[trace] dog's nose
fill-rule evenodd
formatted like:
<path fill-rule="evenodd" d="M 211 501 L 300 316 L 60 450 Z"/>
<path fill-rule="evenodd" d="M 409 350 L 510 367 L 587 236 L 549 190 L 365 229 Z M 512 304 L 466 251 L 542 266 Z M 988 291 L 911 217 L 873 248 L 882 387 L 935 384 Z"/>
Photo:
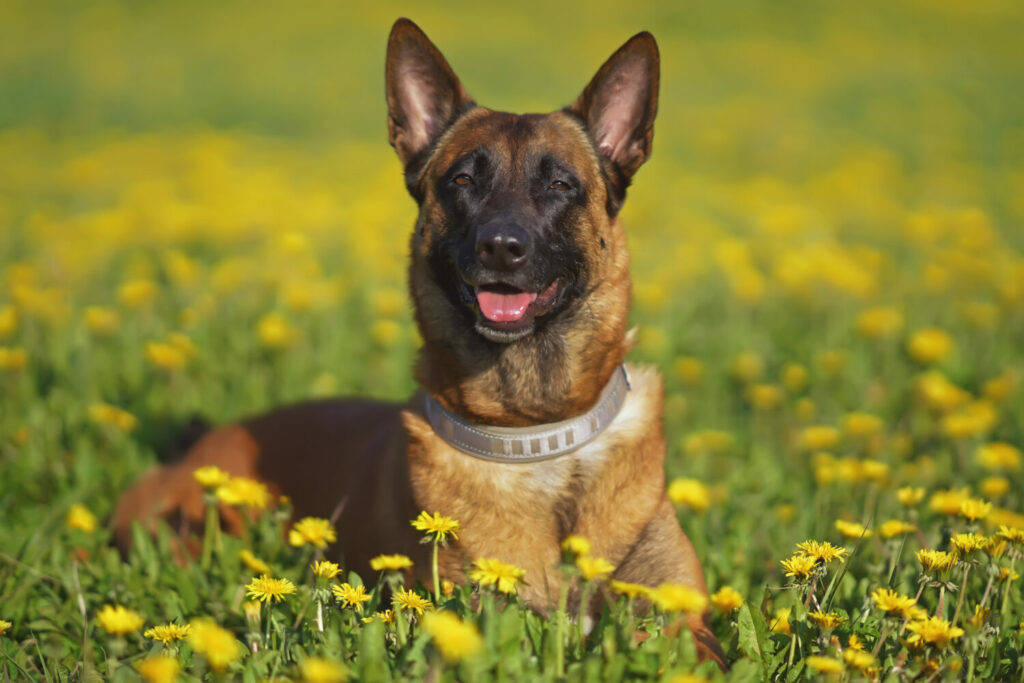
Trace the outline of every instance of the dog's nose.
<path fill-rule="evenodd" d="M 491 224 L 482 227 L 478 232 L 475 244 L 478 259 L 483 266 L 491 270 L 500 271 L 514 271 L 524 264 L 529 254 L 531 237 L 523 228 L 515 224 Z"/>

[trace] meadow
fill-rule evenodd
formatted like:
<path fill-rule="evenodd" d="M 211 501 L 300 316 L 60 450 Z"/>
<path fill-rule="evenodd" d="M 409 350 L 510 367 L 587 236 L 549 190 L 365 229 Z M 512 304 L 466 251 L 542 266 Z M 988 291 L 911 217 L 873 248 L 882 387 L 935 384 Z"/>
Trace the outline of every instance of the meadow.
<path fill-rule="evenodd" d="M 4 680 L 802 680 L 1024 680 L 1024 474 L 1024 115 L 1024 14 L 1015 0 L 901 0 L 885 3 L 629 3 L 468 5 L 299 3 L 30 3 L 0 4 L 0 671 Z M 656 364 L 665 375 L 668 490 L 706 568 L 714 627 L 732 666 L 728 675 L 697 661 L 690 639 L 671 635 L 675 616 L 703 605 L 669 585 L 650 591 L 603 581 L 607 571 L 581 541 L 564 551 L 565 576 L 607 596 L 607 611 L 588 638 L 562 610 L 542 619 L 517 602 L 515 569 L 480 561 L 472 582 L 439 592 L 401 583 L 400 558 L 382 559 L 380 575 L 360 577 L 319 561 L 335 533 L 314 520 L 296 526 L 287 505 L 208 471 L 209 511 L 230 503 L 254 512 L 245 539 L 208 532 L 196 561 L 178 564 L 168 533 L 140 535 L 127 559 L 114 548 L 108 521 L 118 496 L 147 468 L 173 452 L 176 436 L 195 417 L 216 424 L 307 397 L 359 394 L 400 401 L 413 391 L 411 368 L 418 342 L 405 290 L 406 244 L 416 211 L 386 138 L 383 59 L 387 31 L 397 16 L 413 17 L 442 49 L 475 99 L 498 110 L 547 111 L 569 104 L 607 55 L 637 30 L 652 30 L 662 51 L 662 89 L 652 160 L 638 172 L 622 213 L 633 254 L 635 361 Z M 436 520 L 422 526 L 432 543 L 448 528 Z M 650 613 L 632 614 L 637 599 L 654 601 Z M 395 589 L 396 603 L 384 603 L 382 585 Z"/>

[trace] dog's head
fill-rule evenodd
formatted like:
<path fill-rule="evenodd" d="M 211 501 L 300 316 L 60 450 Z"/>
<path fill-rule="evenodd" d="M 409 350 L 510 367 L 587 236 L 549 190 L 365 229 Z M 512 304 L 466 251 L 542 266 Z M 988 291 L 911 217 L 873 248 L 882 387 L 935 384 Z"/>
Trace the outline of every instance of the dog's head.
<path fill-rule="evenodd" d="M 593 299 L 606 281 L 615 280 L 622 296 L 601 292 L 602 305 L 614 305 L 623 326 L 628 305 L 628 257 L 616 216 L 632 176 L 650 154 L 658 91 L 659 57 L 655 41 L 649 33 L 636 34 L 608 59 L 572 105 L 548 114 L 515 115 L 476 106 L 441 53 L 414 23 L 402 18 L 394 24 L 389 40 L 386 65 L 389 138 L 404 166 L 406 185 L 421 209 L 412 241 L 412 293 L 424 339 L 444 345 L 457 345 L 467 336 L 498 348 L 533 343 L 547 335 L 565 336 L 568 327 L 609 324 Z"/>

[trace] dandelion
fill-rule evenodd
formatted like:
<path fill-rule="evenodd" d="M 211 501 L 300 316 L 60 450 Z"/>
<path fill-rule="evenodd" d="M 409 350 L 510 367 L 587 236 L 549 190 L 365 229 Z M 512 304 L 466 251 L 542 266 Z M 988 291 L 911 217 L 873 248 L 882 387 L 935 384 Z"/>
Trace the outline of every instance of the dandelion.
<path fill-rule="evenodd" d="M 12 622 L 4 620 L 0 620 L 0 636 L 4 635 L 12 628 L 13 624 Z"/>
<path fill-rule="evenodd" d="M 188 640 L 193 649 L 204 656 L 212 669 L 219 672 L 223 672 L 233 663 L 241 657 L 244 648 L 231 632 L 219 626 L 211 620 L 206 618 L 200 618 L 191 622 Z"/>
<path fill-rule="evenodd" d="M 7 371 L 15 371 L 24 369 L 27 364 L 27 354 L 24 349 L 18 348 L 4 347 L 0 346 L 0 370 Z"/>
<path fill-rule="evenodd" d="M 109 425 L 124 433 L 130 432 L 136 428 L 138 424 L 138 420 L 130 413 L 114 406 L 103 403 L 91 404 L 89 408 L 90 419 L 94 422 L 101 425 Z"/>
<path fill-rule="evenodd" d="M 612 591 L 628 598 L 647 597 L 650 593 L 651 589 L 647 586 L 640 584 L 616 580 L 611 580 L 608 585 Z"/>
<path fill-rule="evenodd" d="M 277 350 L 285 349 L 297 339 L 297 332 L 292 328 L 284 317 L 277 313 L 268 313 L 259 320 L 257 327 L 257 335 L 262 345 L 268 349 Z"/>
<path fill-rule="evenodd" d="M 808 612 L 808 615 L 821 629 L 830 631 L 836 628 L 847 620 L 845 616 L 832 612 L 827 613 L 819 611 Z"/>
<path fill-rule="evenodd" d="M 294 524 L 288 535 L 290 545 L 297 547 L 308 544 L 321 549 L 326 548 L 328 544 L 336 541 L 336 532 L 329 520 L 315 517 L 305 517 Z"/>
<path fill-rule="evenodd" d="M 962 501 L 959 510 L 959 514 L 972 522 L 987 517 L 992 507 L 991 503 L 978 499 L 967 499 Z"/>
<path fill-rule="evenodd" d="M 731 370 L 732 376 L 740 382 L 749 384 L 760 378 L 764 370 L 764 362 L 761 356 L 752 352 L 746 352 L 738 355 L 733 359 Z"/>
<path fill-rule="evenodd" d="M 807 540 L 797 545 L 798 550 L 803 554 L 813 558 L 817 561 L 827 563 L 837 560 L 841 562 L 845 559 L 849 552 L 847 548 L 834 546 L 829 542 L 820 542 L 813 540 Z"/>
<path fill-rule="evenodd" d="M 918 635 L 923 642 L 933 645 L 940 649 L 945 649 L 953 639 L 961 637 L 964 633 L 963 629 L 953 626 L 948 622 L 936 616 L 908 623 L 907 629 Z"/>
<path fill-rule="evenodd" d="M 885 306 L 879 306 L 864 310 L 858 316 L 855 323 L 858 331 L 861 335 L 870 339 L 879 339 L 892 336 L 902 330 L 904 321 L 903 314 L 896 308 Z"/>
<path fill-rule="evenodd" d="M 981 466 L 991 471 L 1015 471 L 1020 469 L 1022 459 L 1020 450 L 1012 445 L 1004 442 L 992 442 L 980 446 L 975 453 L 975 457 Z"/>
<path fill-rule="evenodd" d="M 849 666 L 863 672 L 875 665 L 875 658 L 869 653 L 862 650 L 852 649 L 852 646 L 843 652 L 843 661 Z"/>
<path fill-rule="evenodd" d="M 916 527 L 912 524 L 899 520 L 889 520 L 880 525 L 877 530 L 880 536 L 884 538 L 889 539 L 908 533 L 915 531 Z"/>
<path fill-rule="evenodd" d="M 262 575 L 270 574 L 271 570 L 268 564 L 254 555 L 251 550 L 244 549 L 239 552 L 239 558 L 246 566 L 250 570 L 254 573 Z"/>
<path fill-rule="evenodd" d="M 799 553 L 786 560 L 781 561 L 781 565 L 785 571 L 785 576 L 800 580 L 805 580 L 809 578 L 818 564 L 818 560 L 813 557 Z"/>
<path fill-rule="evenodd" d="M 4 338 L 10 336 L 17 330 L 19 322 L 17 309 L 14 306 L 8 305 L 0 308 L 0 338 Z"/>
<path fill-rule="evenodd" d="M 930 509 L 941 514 L 951 516 L 958 515 L 963 502 L 969 498 L 969 488 L 964 488 L 956 490 L 952 489 L 946 490 L 939 490 L 934 492 L 929 502 Z"/>
<path fill-rule="evenodd" d="M 735 441 L 733 435 L 728 432 L 720 430 L 700 430 L 689 435 L 683 440 L 682 448 L 689 455 L 698 455 L 702 453 L 714 454 L 726 452 Z"/>
<path fill-rule="evenodd" d="M 650 598 L 654 604 L 662 610 L 668 612 L 685 612 L 695 614 L 703 613 L 708 607 L 708 598 L 701 592 L 678 583 L 663 583 L 651 591 Z"/>
<path fill-rule="evenodd" d="M 859 523 L 842 520 L 835 521 L 835 527 L 845 538 L 852 539 L 866 538 L 871 536 L 872 532 Z"/>
<path fill-rule="evenodd" d="M 781 381 L 788 391 L 793 394 L 798 394 L 806 389 L 809 381 L 809 372 L 803 365 L 796 363 L 788 363 L 782 368 L 781 375 Z"/>
<path fill-rule="evenodd" d="M 676 478 L 668 485 L 667 494 L 670 500 L 675 504 L 683 504 L 699 512 L 706 510 L 710 505 L 710 493 L 707 487 L 698 480 L 685 478 Z"/>
<path fill-rule="evenodd" d="M 362 612 L 363 604 L 371 599 L 371 595 L 367 594 L 363 585 L 359 585 L 354 587 L 348 583 L 332 586 L 331 590 L 334 595 L 344 607 L 350 607 L 354 609 L 358 612 Z"/>
<path fill-rule="evenodd" d="M 1001 568 L 996 576 L 996 580 L 1000 582 L 1013 582 L 1020 578 L 1020 575 L 1016 572 L 1008 568 Z"/>
<path fill-rule="evenodd" d="M 449 535 L 454 539 L 458 539 L 457 532 L 460 528 L 459 522 L 449 517 L 443 516 L 436 512 L 432 514 L 422 510 L 418 517 L 410 523 L 413 527 L 428 534 L 433 534 L 435 542 L 442 542 L 446 541 Z"/>
<path fill-rule="evenodd" d="M 174 683 L 178 678 L 181 667 L 177 658 L 166 655 L 156 655 L 141 660 L 135 667 L 140 677 L 149 683 Z"/>
<path fill-rule="evenodd" d="M 413 591 L 405 589 L 404 587 L 399 587 L 392 599 L 393 604 L 396 609 L 400 609 L 414 611 L 419 614 L 423 614 L 425 609 L 431 606 L 430 602 Z"/>
<path fill-rule="evenodd" d="M 123 283 L 119 288 L 117 295 L 119 302 L 127 308 L 133 309 L 137 309 L 147 305 L 152 302 L 156 295 L 157 291 L 157 286 L 153 281 L 146 279 L 137 279 Z"/>
<path fill-rule="evenodd" d="M 97 619 L 104 630 L 113 635 L 126 635 L 138 631 L 144 623 L 144 618 L 136 612 L 120 605 L 106 605 L 97 613 Z"/>
<path fill-rule="evenodd" d="M 577 556 L 588 556 L 591 552 L 591 543 L 586 539 L 577 535 L 568 535 L 563 541 L 561 545 L 562 550 Z"/>
<path fill-rule="evenodd" d="M 290 580 L 283 578 L 273 578 L 267 575 L 263 575 L 257 578 L 253 578 L 246 587 L 246 595 L 253 599 L 268 603 L 283 601 L 285 597 L 296 593 L 296 587 Z"/>
<path fill-rule="evenodd" d="M 807 667 L 819 673 L 828 674 L 841 674 L 845 669 L 843 662 L 838 660 L 823 656 L 817 655 L 810 655 L 805 660 Z"/>
<path fill-rule="evenodd" d="M 983 494 L 990 498 L 999 498 L 1007 494 L 1010 489 L 1010 483 L 1007 478 L 999 476 L 985 478 L 981 483 L 980 487 Z"/>
<path fill-rule="evenodd" d="M 890 589 L 884 588 L 878 588 L 871 595 L 872 600 L 877 608 L 881 610 L 890 616 L 907 617 L 911 615 L 911 610 L 916 604 L 916 599 L 902 595 Z"/>
<path fill-rule="evenodd" d="M 393 610 L 387 610 L 375 612 L 373 615 L 361 618 L 362 623 L 371 623 L 375 618 L 380 620 L 383 624 L 390 624 L 395 622 L 395 614 Z"/>
<path fill-rule="evenodd" d="M 733 588 L 729 586 L 724 586 L 710 596 L 711 604 L 721 613 L 727 615 L 739 608 L 744 602 L 741 594 Z"/>
<path fill-rule="evenodd" d="M 800 446 L 805 450 L 811 451 L 828 450 L 834 448 L 840 441 L 840 431 L 834 427 L 826 425 L 817 425 L 804 428 L 800 433 L 798 438 Z"/>
<path fill-rule="evenodd" d="M 693 386 L 700 383 L 703 378 L 705 371 L 704 364 L 699 359 L 692 357 L 684 356 L 676 359 L 672 367 L 673 373 L 684 385 Z"/>
<path fill-rule="evenodd" d="M 269 492 L 264 484 L 256 480 L 243 477 L 232 477 L 227 484 L 221 486 L 216 489 L 216 496 L 223 503 L 234 506 L 245 506 L 256 509 L 262 509 L 266 508 L 270 500 Z"/>
<path fill-rule="evenodd" d="M 166 645 L 173 641 L 184 639 L 190 634 L 190 625 L 169 624 L 156 626 L 150 628 L 143 632 L 144 637 L 161 642 L 162 644 Z"/>
<path fill-rule="evenodd" d="M 897 494 L 897 498 L 901 505 L 907 507 L 911 507 L 922 501 L 927 491 L 922 487 L 911 487 L 909 486 L 898 489 Z"/>
<path fill-rule="evenodd" d="M 214 490 L 229 483 L 231 475 L 215 465 L 209 465 L 195 469 L 193 472 L 193 478 L 202 486 L 208 490 Z"/>
<path fill-rule="evenodd" d="M 161 370 L 170 371 L 174 371 L 181 370 L 186 365 L 187 357 L 184 352 L 172 344 L 162 342 L 150 341 L 145 344 L 145 354 L 148 361 L 155 367 Z"/>
<path fill-rule="evenodd" d="M 915 361 L 924 365 L 930 365 L 940 362 L 950 355 L 954 348 L 954 343 L 949 334 L 938 328 L 931 327 L 918 330 L 912 334 L 907 343 L 907 350 L 909 354 Z"/>
<path fill-rule="evenodd" d="M 783 395 L 781 390 L 777 385 L 771 384 L 752 384 L 747 387 L 746 394 L 746 398 L 754 408 L 764 411 L 776 410 L 782 403 Z"/>
<path fill-rule="evenodd" d="M 616 568 L 604 558 L 596 558 L 588 556 L 580 556 L 576 558 L 576 565 L 585 580 L 601 580 L 607 578 Z"/>
<path fill-rule="evenodd" d="M 998 537 L 1016 545 L 1024 545 L 1024 529 L 1020 528 L 1012 528 L 1005 525 L 1001 525 L 996 535 Z"/>
<path fill-rule="evenodd" d="M 80 503 L 75 503 L 69 509 L 66 519 L 66 524 L 69 528 L 79 530 L 91 534 L 95 529 L 97 525 L 97 519 L 89 509 Z"/>
<path fill-rule="evenodd" d="M 100 336 L 108 336 L 116 332 L 120 324 L 120 317 L 116 310 L 108 308 L 93 306 L 89 306 L 84 311 L 84 320 L 86 328 L 95 335 Z"/>
<path fill-rule="evenodd" d="M 300 672 L 304 683 L 343 683 L 347 678 L 347 671 L 341 664 L 327 659 L 316 657 L 308 657 L 300 663 Z"/>
<path fill-rule="evenodd" d="M 985 536 L 972 533 L 962 533 L 953 535 L 950 541 L 955 550 L 962 556 L 967 556 L 972 552 L 978 550 L 985 550 L 989 543 L 989 539 Z"/>
<path fill-rule="evenodd" d="M 316 561 L 312 566 L 312 569 L 315 576 L 329 580 L 335 578 L 341 571 L 341 567 L 336 563 L 324 560 Z"/>
<path fill-rule="evenodd" d="M 917 552 L 916 557 L 926 571 L 931 572 L 935 571 L 940 572 L 948 571 L 956 564 L 956 557 L 952 553 L 936 550 L 922 549 Z"/>
<path fill-rule="evenodd" d="M 409 557 L 399 554 L 381 555 L 376 556 L 370 560 L 371 569 L 375 571 L 400 571 L 412 567 L 413 563 Z"/>
<path fill-rule="evenodd" d="M 507 594 L 516 594 L 517 586 L 522 580 L 526 571 L 511 564 L 504 563 L 496 559 L 477 558 L 474 562 L 469 575 L 470 579 L 482 585 L 495 585 L 498 591 Z"/>
<path fill-rule="evenodd" d="M 476 627 L 472 624 L 463 621 L 453 613 L 446 611 L 439 611 L 427 615 L 423 621 L 423 627 L 431 637 L 434 644 L 448 663 L 456 663 L 481 651 L 484 645 L 484 641 Z"/>

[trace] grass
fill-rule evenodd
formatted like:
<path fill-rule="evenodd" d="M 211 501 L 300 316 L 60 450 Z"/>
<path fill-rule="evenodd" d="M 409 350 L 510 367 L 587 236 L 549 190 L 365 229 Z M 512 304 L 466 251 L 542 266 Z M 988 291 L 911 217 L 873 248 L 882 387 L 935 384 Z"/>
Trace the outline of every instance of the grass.
<path fill-rule="evenodd" d="M 599 4 L 584 14 L 568 4 L 491 7 L 215 5 L 93 3 L 67 8 L 16 2 L 0 10 L 0 323 L 0 619 L 12 624 L 0 637 L 0 667 L 9 679 L 136 679 L 138 663 L 163 651 L 174 653 L 183 678 L 316 678 L 302 663 L 315 656 L 342 667 L 352 679 L 646 679 L 720 675 L 696 662 L 688 639 L 666 636 L 670 610 L 634 618 L 613 591 L 605 614 L 586 640 L 565 613 L 542 619 L 493 589 L 456 586 L 439 600 L 410 585 L 480 633 L 482 649 L 457 661 L 443 654 L 444 632 L 471 650 L 473 637 L 442 621 L 432 635 L 421 617 L 364 623 L 359 618 L 384 608 L 376 576 L 317 579 L 309 568 L 317 552 L 287 544 L 287 507 L 254 520 L 247 539 L 223 537 L 206 562 L 176 565 L 168 536 L 140 537 L 126 560 L 112 550 L 106 521 L 118 496 L 141 472 L 172 450 L 174 437 L 193 415 L 217 423 L 310 396 L 359 394 L 401 400 L 413 390 L 410 368 L 418 341 L 404 291 L 405 240 L 415 214 L 384 133 L 383 52 L 393 18 L 409 14 L 435 39 L 476 99 L 499 109 L 550 110 L 571 100 L 604 58 L 636 30 L 652 29 L 662 49 L 663 81 L 654 157 L 638 174 L 622 215 L 633 251 L 635 360 L 657 364 L 666 376 L 667 467 L 682 525 L 699 550 L 710 590 L 733 587 L 743 606 L 712 613 L 736 680 L 804 677 L 1010 680 L 1024 675 L 1019 544 L 998 541 L 1024 526 L 1020 340 L 1024 334 L 1024 182 L 1019 11 L 1013 2 L 905 2 L 872 7 L 802 3 Z M 200 640 L 161 644 L 140 634 L 155 625 L 203 618 L 227 630 L 246 653 L 220 673 Z M 926 621 L 885 616 L 870 595 L 887 586 L 964 631 L 943 647 L 911 639 Z M 280 603 L 245 612 L 252 570 L 238 558 L 245 548 L 297 588 Z M 808 538 L 846 547 L 848 556 L 787 577 L 781 564 Z M 971 529 L 992 540 L 986 550 L 960 551 L 951 569 L 924 572 L 919 549 L 955 550 L 954 535 Z M 116 603 L 141 614 L 145 626 L 117 636 L 99 626 L 100 610 Z M 327 592 L 342 581 L 366 586 L 370 601 L 358 615 Z M 67 524 L 77 502 L 99 520 L 90 533 Z M 960 509 L 971 498 L 992 503 L 985 516 L 971 521 Z M 830 629 L 807 615 L 817 608 L 844 620 Z M 863 524 L 873 534 L 844 536 L 836 520 Z M 921 500 L 904 505 L 899 490 L 924 488 Z M 859 639 L 871 660 L 854 657 Z"/>

